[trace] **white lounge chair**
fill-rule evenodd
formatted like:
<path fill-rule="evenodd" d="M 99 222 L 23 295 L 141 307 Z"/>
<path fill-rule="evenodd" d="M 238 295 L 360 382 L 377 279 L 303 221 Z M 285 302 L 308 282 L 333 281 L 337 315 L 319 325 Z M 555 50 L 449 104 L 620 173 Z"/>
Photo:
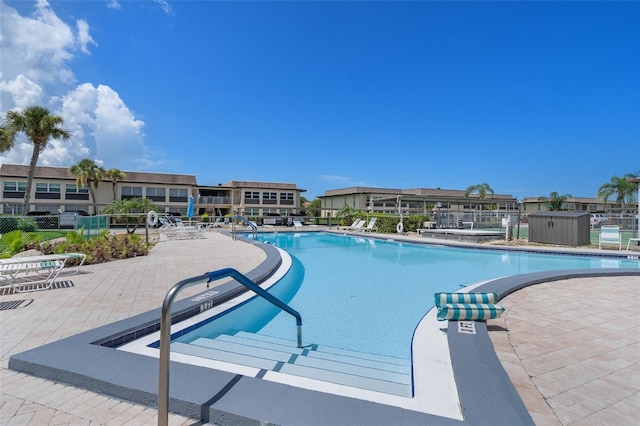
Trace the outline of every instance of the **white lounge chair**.
<path fill-rule="evenodd" d="M 298 220 L 293 220 L 293 226 L 294 230 L 297 229 L 303 229 L 304 227 L 304 225 Z"/>
<path fill-rule="evenodd" d="M 620 251 L 622 242 L 619 227 L 611 225 L 603 225 L 601 228 L 599 238 L 599 248 L 601 249 L 603 244 L 617 244 Z"/>
<path fill-rule="evenodd" d="M 177 221 L 173 223 L 166 218 L 161 217 L 159 220 L 162 224 L 160 231 L 166 236 L 167 240 L 175 240 L 188 239 L 205 238 L 202 226 L 201 225 L 189 226 L 185 226 L 181 220 Z"/>
<path fill-rule="evenodd" d="M 16 293 L 22 293 L 21 285 L 17 279 L 22 275 L 37 274 L 36 279 L 30 281 L 41 283 L 39 290 L 45 290 L 51 288 L 63 267 L 64 269 L 65 260 L 60 259 L 54 260 L 42 260 L 32 259 L 28 257 L 18 257 L 20 258 L 0 259 L 0 278 L 11 286 Z"/>
<path fill-rule="evenodd" d="M 366 222 L 365 220 L 362 220 L 356 224 L 351 231 L 358 232 L 362 231 L 364 226 Z"/>
<path fill-rule="evenodd" d="M 359 225 L 361 228 L 364 223 L 364 220 L 360 219 L 356 219 L 352 224 L 348 226 L 344 226 L 340 227 L 340 229 L 345 230 L 354 230 L 358 228 Z"/>
<path fill-rule="evenodd" d="M 366 227 L 363 228 L 363 231 L 366 232 L 377 232 L 378 230 L 378 228 L 374 226 L 378 218 L 374 217 L 370 219 Z"/>

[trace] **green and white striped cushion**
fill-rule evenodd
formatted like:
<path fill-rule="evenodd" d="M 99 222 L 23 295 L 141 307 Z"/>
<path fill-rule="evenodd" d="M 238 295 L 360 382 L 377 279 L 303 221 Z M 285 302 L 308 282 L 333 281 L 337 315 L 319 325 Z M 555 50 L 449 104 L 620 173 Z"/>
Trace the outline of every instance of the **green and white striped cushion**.
<path fill-rule="evenodd" d="M 444 304 L 438 308 L 438 312 L 437 319 L 441 321 L 448 320 L 475 320 L 480 321 L 499 317 L 504 312 L 505 308 L 499 305 L 491 304 L 479 304 L 457 303 L 455 304 Z"/>
<path fill-rule="evenodd" d="M 497 293 L 482 293 L 478 292 L 476 293 L 435 293 L 435 305 L 439 307 L 446 304 L 468 303 L 479 304 L 493 304 L 497 302 Z"/>

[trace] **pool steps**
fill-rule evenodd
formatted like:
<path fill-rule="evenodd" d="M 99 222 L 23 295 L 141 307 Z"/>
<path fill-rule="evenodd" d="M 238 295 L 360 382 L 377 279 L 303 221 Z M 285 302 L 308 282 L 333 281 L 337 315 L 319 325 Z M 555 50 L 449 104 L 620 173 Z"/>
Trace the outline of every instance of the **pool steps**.
<path fill-rule="evenodd" d="M 311 344 L 298 349 L 294 341 L 258 335 L 245 332 L 238 332 L 234 335 L 220 334 L 210 338 L 199 338 L 189 344 L 178 342 L 172 343 L 170 351 L 258 368 L 262 370 L 273 371 L 354 387 L 380 392 L 409 397 L 411 396 L 411 365 L 409 360 L 370 354 Z"/>

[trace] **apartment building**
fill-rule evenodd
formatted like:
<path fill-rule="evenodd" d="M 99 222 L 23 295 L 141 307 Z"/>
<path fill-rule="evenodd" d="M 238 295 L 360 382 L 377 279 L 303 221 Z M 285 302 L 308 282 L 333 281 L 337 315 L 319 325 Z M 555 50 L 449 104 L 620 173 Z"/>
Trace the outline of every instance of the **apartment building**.
<path fill-rule="evenodd" d="M 476 194 L 471 194 L 465 198 L 465 190 L 451 190 L 422 188 L 412 189 L 400 189 L 356 187 L 346 188 L 326 191 L 324 195 L 320 197 L 323 212 L 327 213 L 338 210 L 346 205 L 359 210 L 384 213 L 398 213 L 400 208 L 407 214 L 429 214 L 439 204 L 441 209 L 446 209 L 450 211 L 477 210 L 484 206 L 507 211 L 517 209 L 516 199 L 510 195 L 492 194 L 487 194 L 486 198 L 482 199 Z"/>
<path fill-rule="evenodd" d="M 472 193 L 465 197 L 465 190 L 435 189 L 426 188 L 404 189 L 357 187 L 346 188 L 326 191 L 321 198 L 322 217 L 335 216 L 336 212 L 346 205 L 350 207 L 364 212 L 413 215 L 418 214 L 439 217 L 443 224 L 453 224 L 458 221 L 493 222 L 509 215 L 516 218 L 518 214 L 525 216 L 530 213 L 540 211 L 548 211 L 548 200 L 542 197 L 533 197 L 522 199 L 517 199 L 510 195 L 500 194 L 486 194 L 486 198 L 480 198 L 478 194 Z M 613 202 L 605 203 L 595 198 L 577 198 L 571 197 L 563 206 L 563 210 L 587 212 L 600 212 L 613 207 Z"/>
<path fill-rule="evenodd" d="M 305 190 L 297 188 L 295 184 L 262 182 L 232 181 L 214 186 L 199 186 L 195 175 L 171 174 L 147 172 L 124 171 L 126 177 L 115 182 L 105 179 L 94 190 L 96 199 L 94 204 L 90 198 L 89 187 L 77 187 L 76 176 L 71 173 L 68 168 L 59 167 L 37 166 L 35 171 L 30 200 L 30 211 L 56 213 L 63 211 L 81 211 L 89 213 L 100 213 L 115 200 L 125 200 L 131 198 L 147 198 L 154 202 L 165 214 L 170 212 L 185 214 L 189 197 L 194 196 L 196 215 L 207 213 L 212 216 L 222 216 L 230 214 L 241 214 L 249 216 L 277 215 L 288 216 L 300 212 L 300 194 Z M 2 188 L 2 196 L 0 200 L 3 214 L 23 214 L 22 209 L 29 167 L 25 165 L 1 164 L 0 169 L 0 184 Z"/>

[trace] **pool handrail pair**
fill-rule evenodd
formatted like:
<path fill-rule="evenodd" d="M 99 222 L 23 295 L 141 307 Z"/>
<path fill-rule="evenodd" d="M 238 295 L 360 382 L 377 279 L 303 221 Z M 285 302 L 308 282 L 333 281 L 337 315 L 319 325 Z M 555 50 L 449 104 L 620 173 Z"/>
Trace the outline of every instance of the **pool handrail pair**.
<path fill-rule="evenodd" d="M 169 290 L 164 299 L 161 312 L 160 333 L 159 376 L 158 407 L 158 426 L 168 426 L 169 398 L 169 374 L 171 331 L 171 305 L 181 290 L 194 285 L 212 282 L 224 278 L 231 277 L 258 295 L 284 311 L 295 317 L 297 329 L 297 347 L 302 348 L 302 322 L 301 315 L 295 310 L 262 288 L 254 282 L 233 268 L 226 268 L 183 280 L 177 283 Z"/>
<path fill-rule="evenodd" d="M 235 220 L 239 220 L 247 226 L 252 230 L 253 238 L 255 241 L 258 229 L 256 223 L 249 220 L 245 217 L 241 215 L 234 215 L 231 219 L 231 227 L 232 239 L 235 240 L 236 238 L 236 231 Z"/>

